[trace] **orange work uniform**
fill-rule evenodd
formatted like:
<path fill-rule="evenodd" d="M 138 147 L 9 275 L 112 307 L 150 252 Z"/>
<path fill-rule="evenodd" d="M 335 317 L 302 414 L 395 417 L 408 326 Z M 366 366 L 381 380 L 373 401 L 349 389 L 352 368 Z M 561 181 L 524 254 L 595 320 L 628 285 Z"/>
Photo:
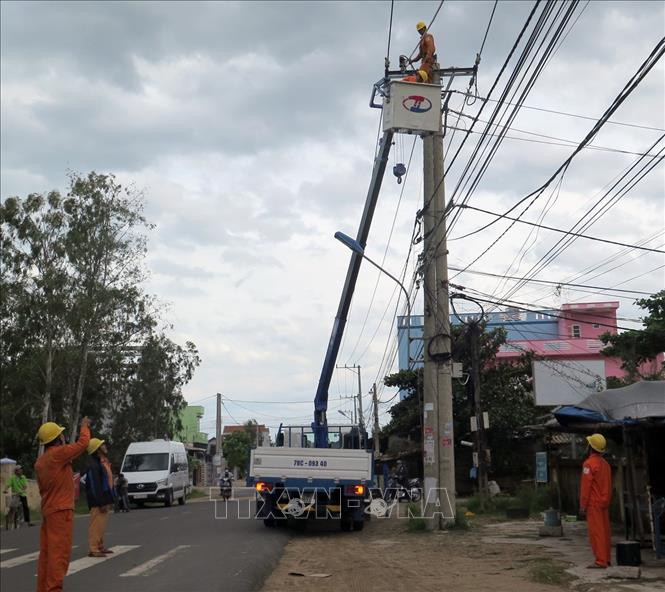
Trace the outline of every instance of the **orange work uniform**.
<path fill-rule="evenodd" d="M 38 458 L 35 467 L 41 498 L 42 524 L 40 534 L 40 548 L 38 572 L 37 592 L 62 592 L 64 579 L 69 565 L 72 543 L 74 500 L 74 480 L 71 462 L 85 451 L 90 439 L 90 430 L 86 427 L 82 427 L 77 443 L 66 445 L 56 445 L 47 448 L 42 456 Z"/>
<path fill-rule="evenodd" d="M 421 38 L 419 45 L 419 54 L 414 58 L 414 62 L 419 59 L 422 60 L 417 73 L 419 82 L 431 82 L 432 77 L 431 72 L 435 62 L 435 54 L 436 50 L 433 36 L 429 33 L 425 33 Z"/>
<path fill-rule="evenodd" d="M 580 507 L 586 511 L 589 539 L 595 558 L 595 564 L 602 567 L 607 567 L 611 561 L 611 532 L 609 516 L 609 509 L 612 492 L 612 479 L 610 466 L 600 453 L 592 452 L 583 465 L 581 482 Z"/>

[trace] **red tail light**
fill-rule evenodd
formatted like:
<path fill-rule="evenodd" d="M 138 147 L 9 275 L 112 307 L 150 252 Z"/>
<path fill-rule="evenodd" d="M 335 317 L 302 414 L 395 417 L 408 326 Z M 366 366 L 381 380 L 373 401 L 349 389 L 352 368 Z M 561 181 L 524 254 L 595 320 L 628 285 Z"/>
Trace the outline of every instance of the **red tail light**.
<path fill-rule="evenodd" d="M 272 491 L 272 485 L 268 483 L 258 481 L 255 486 L 256 490 L 256 491 L 260 493 L 264 492 L 268 492 Z"/>
<path fill-rule="evenodd" d="M 365 494 L 365 486 L 363 485 L 353 485 L 349 486 L 345 486 L 345 494 L 348 495 L 356 495 L 360 496 Z"/>

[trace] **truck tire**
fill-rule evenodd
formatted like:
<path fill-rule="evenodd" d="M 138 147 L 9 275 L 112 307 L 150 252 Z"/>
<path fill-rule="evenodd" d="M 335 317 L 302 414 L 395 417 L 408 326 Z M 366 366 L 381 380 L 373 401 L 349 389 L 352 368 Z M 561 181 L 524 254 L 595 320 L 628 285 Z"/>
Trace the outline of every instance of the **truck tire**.
<path fill-rule="evenodd" d="M 179 505 L 183 506 L 184 504 L 185 506 L 186 498 L 186 494 L 184 491 L 183 494 L 178 500 Z"/>
<path fill-rule="evenodd" d="M 275 517 L 273 517 L 263 518 L 263 522 L 266 527 L 270 527 L 271 528 L 276 526 L 276 521 Z"/>
<path fill-rule="evenodd" d="M 340 524 L 341 530 L 345 532 L 349 532 L 353 529 L 354 525 L 354 522 L 351 517 L 342 517 Z"/>
<path fill-rule="evenodd" d="M 165 507 L 171 507 L 173 499 L 173 495 L 171 491 L 169 490 L 166 495 L 164 503 Z"/>
<path fill-rule="evenodd" d="M 359 520 L 361 521 L 353 521 L 353 530 L 356 531 L 361 531 L 363 530 L 365 521 L 363 520 Z"/>

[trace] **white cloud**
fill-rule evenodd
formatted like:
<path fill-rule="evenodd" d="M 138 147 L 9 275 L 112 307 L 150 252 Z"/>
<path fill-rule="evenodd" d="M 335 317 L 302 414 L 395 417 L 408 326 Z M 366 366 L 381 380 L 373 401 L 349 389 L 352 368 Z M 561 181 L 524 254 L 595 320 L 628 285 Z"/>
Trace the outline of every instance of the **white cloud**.
<path fill-rule="evenodd" d="M 65 169 L 111 171 L 145 189 L 147 218 L 157 226 L 150 236 L 149 289 L 168 302 L 175 340 L 196 342 L 204 362 L 185 392 L 192 401 L 220 392 L 239 399 L 304 400 L 313 397 L 349 258 L 348 250 L 332 238 L 336 229 L 355 235 L 371 174 L 379 112 L 367 107 L 372 83 L 382 75 L 389 7 L 379 3 L 80 3 L 2 3 L 2 197 L 64 186 Z M 592 2 L 535 84 L 525 104 L 598 118 L 662 35 L 663 5 L 649 2 Z M 505 139 L 469 204 L 499 212 L 539 186 L 573 149 Z M 361 363 L 365 388 L 376 378 L 392 324 L 394 283 L 382 276 L 367 316 L 379 272 L 363 266 L 339 362 Z M 396 216 L 400 189 L 389 171 L 396 160 L 407 161 L 412 139 L 396 139 L 366 252 L 381 261 L 395 215 L 395 229 L 385 260 L 386 269 L 398 274 L 404 262 L 416 210 L 422 206 L 421 141 L 417 142 L 412 171 Z M 544 223 L 567 229 L 591 205 L 602 187 L 634 161 L 635 156 L 587 150 L 576 158 L 566 175 L 559 197 Z M 663 182 L 662 173 L 651 175 L 590 229 L 587 233 L 633 243 L 663 228 Z M 434 27 L 440 61 L 446 65 L 472 65 L 494 2 L 446 2 Z M 480 95 L 486 94 L 532 5 L 524 2 L 500 2 L 483 53 L 478 82 Z M 612 119 L 665 128 L 663 67 L 660 63 Z M 522 108 L 512 127 L 579 142 L 594 122 Z M 430 17 L 438 2 L 396 3 L 391 58 L 394 67 L 399 53 L 408 53 L 416 43 L 415 22 Z M 546 279 L 564 279 L 620 250 L 579 239 L 546 270 Z M 519 225 L 473 267 L 495 273 L 506 270 L 523 245 L 529 229 Z M 641 153 L 659 132 L 609 124 L 593 143 Z M 658 266 L 662 255 L 634 253 L 600 269 L 625 264 L 593 281 L 610 286 Z M 451 264 L 466 265 L 507 226 L 503 222 L 474 237 L 450 243 Z M 306 417 L 311 407 L 277 405 L 257 409 L 257 419 L 273 425 L 281 415 Z M 518 268 L 524 273 L 559 237 L 541 230 Z M 449 197 L 478 137 L 473 136 L 448 174 Z M 452 233 L 455 237 L 472 230 L 492 218 L 466 211 Z M 557 303 L 549 288 L 528 286 L 514 298 Z M 497 288 L 497 280 L 465 274 L 459 280 L 487 292 Z M 623 286 L 649 290 L 662 288 L 662 274 Z M 339 376 L 330 388 L 336 399 L 345 388 L 353 392 L 348 377 Z M 526 217 L 535 221 L 550 195 L 546 192 Z M 621 312 L 634 317 L 636 308 L 626 300 Z M 450 105 L 459 111 L 463 100 L 456 94 Z M 465 91 L 467 80 L 457 80 L 453 88 Z M 231 408 L 238 420 L 251 413 Z M 487 120 L 495 105 L 489 103 L 482 116 Z M 477 106 L 463 109 L 472 116 Z"/>

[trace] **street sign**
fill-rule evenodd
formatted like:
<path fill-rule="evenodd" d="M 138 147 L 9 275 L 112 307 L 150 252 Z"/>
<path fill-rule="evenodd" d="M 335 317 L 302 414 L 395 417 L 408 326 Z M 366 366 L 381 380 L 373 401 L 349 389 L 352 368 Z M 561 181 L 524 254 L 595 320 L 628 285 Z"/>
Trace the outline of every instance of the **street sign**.
<path fill-rule="evenodd" d="M 535 479 L 536 483 L 548 483 L 548 471 L 547 456 L 547 452 L 537 452 L 535 456 L 536 456 L 536 474 Z"/>

